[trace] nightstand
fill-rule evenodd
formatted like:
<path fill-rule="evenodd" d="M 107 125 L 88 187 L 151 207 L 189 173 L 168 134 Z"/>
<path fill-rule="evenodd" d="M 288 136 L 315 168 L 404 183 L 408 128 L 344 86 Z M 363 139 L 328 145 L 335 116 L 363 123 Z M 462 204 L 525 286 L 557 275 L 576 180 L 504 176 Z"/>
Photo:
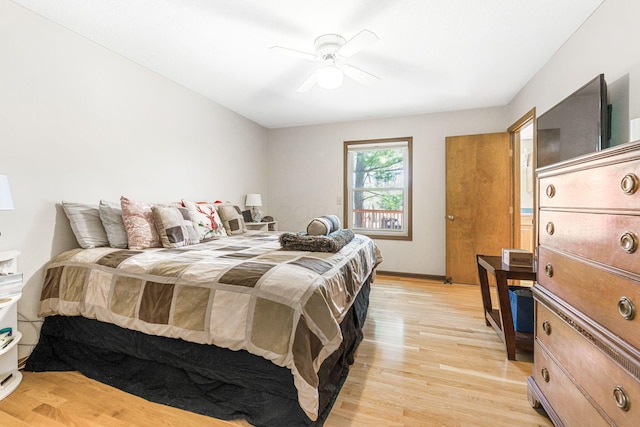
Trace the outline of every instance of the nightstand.
<path fill-rule="evenodd" d="M 22 336 L 17 327 L 17 302 L 21 298 L 22 282 L 22 274 L 10 274 L 0 276 L 0 330 L 7 328 L 11 328 L 11 341 L 5 341 L 4 346 L 0 346 L 0 401 L 6 397 L 17 388 L 22 379 L 22 375 L 18 370 L 18 343 Z"/>
<path fill-rule="evenodd" d="M 269 231 L 278 231 L 278 222 L 276 221 L 270 221 L 266 222 L 245 222 L 246 227 L 250 230 Z"/>

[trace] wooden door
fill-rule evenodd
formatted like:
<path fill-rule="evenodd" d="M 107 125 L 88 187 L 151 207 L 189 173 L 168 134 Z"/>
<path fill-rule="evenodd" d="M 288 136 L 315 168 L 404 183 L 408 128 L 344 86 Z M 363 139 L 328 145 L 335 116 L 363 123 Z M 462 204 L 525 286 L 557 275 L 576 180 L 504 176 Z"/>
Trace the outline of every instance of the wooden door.
<path fill-rule="evenodd" d="M 446 137 L 446 278 L 455 283 L 479 284 L 475 254 L 492 255 L 501 255 L 502 248 L 509 248 L 512 244 L 512 222 L 511 195 L 512 181 L 509 138 L 507 132 L 489 134 Z"/>

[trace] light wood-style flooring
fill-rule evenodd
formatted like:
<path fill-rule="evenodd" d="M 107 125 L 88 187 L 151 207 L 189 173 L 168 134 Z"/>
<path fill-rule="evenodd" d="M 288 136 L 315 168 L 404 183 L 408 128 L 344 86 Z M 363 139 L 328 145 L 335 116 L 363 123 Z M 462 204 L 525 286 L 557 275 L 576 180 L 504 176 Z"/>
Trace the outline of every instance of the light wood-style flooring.
<path fill-rule="evenodd" d="M 467 426 L 553 426 L 544 414 L 532 409 L 526 398 L 526 377 L 532 373 L 531 354 L 519 353 L 517 361 L 508 361 L 501 341 L 492 328 L 485 326 L 479 287 L 467 285 L 447 285 L 437 282 L 413 279 L 403 279 L 379 275 L 372 288 L 370 308 L 365 329 L 365 339 L 359 348 L 355 363 L 326 423 L 326 427 Z M 152 403 L 89 379 L 76 372 L 24 373 L 23 382 L 15 392 L 0 403 L 0 426 L 249 426 L 245 421 L 223 421 Z"/>

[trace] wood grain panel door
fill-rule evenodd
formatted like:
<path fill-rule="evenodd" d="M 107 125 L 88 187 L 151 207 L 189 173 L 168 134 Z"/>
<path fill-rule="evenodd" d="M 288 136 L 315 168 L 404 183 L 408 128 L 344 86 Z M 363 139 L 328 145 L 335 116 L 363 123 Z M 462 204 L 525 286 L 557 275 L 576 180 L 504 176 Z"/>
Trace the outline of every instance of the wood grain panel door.
<path fill-rule="evenodd" d="M 500 255 L 502 248 L 512 247 L 512 211 L 511 207 L 512 171 L 509 137 L 507 132 L 501 133 L 446 137 L 446 278 L 455 283 L 479 284 L 475 254 L 492 255 Z"/>

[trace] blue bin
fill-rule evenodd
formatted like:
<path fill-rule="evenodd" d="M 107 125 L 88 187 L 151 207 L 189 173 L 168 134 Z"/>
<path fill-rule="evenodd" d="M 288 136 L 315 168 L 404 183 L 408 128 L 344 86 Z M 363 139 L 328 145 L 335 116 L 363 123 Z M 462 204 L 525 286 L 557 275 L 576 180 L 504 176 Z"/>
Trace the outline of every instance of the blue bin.
<path fill-rule="evenodd" d="M 530 287 L 510 286 L 509 289 L 509 295 L 514 327 L 515 331 L 519 332 L 534 333 L 534 307 L 532 291 Z"/>

